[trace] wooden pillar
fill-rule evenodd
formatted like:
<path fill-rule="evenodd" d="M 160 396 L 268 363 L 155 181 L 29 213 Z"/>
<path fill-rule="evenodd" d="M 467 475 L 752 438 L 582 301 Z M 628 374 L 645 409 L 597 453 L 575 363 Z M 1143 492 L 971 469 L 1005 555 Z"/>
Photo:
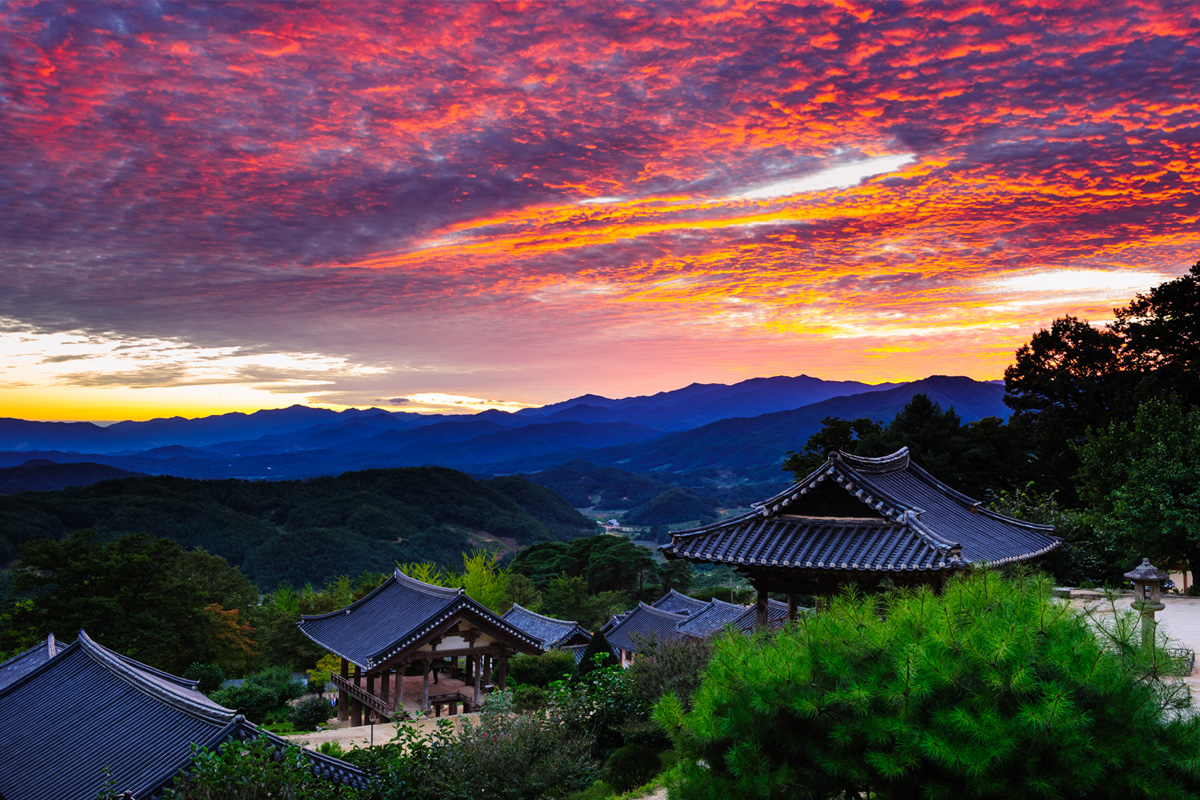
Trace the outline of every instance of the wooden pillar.
<path fill-rule="evenodd" d="M 390 705 L 390 690 L 392 670 L 383 671 L 382 676 L 381 690 L 380 697 L 385 705 Z"/>
<path fill-rule="evenodd" d="M 374 673 L 368 672 L 366 676 L 366 690 L 368 694 L 375 695 L 375 681 L 376 677 Z"/>
<path fill-rule="evenodd" d="M 473 669 L 474 661 L 474 656 L 464 656 L 464 682 L 471 683 L 474 681 L 474 673 Z"/>
<path fill-rule="evenodd" d="M 349 719 L 349 696 L 344 688 L 339 687 L 338 703 L 337 708 L 337 718 L 341 721 L 345 721 Z M 348 661 L 343 657 L 340 667 L 340 675 L 344 680 L 348 680 L 349 672 Z"/>
<path fill-rule="evenodd" d="M 501 691 L 506 690 L 507 656 L 500 656 L 498 660 L 498 684 Z"/>
<path fill-rule="evenodd" d="M 479 661 L 482 657 L 478 655 L 473 655 L 469 657 L 472 668 L 472 673 L 474 677 L 474 693 L 473 704 L 476 708 L 481 705 L 482 701 L 481 671 Z"/>
<path fill-rule="evenodd" d="M 798 609 L 797 596 L 795 593 L 789 592 L 787 595 L 787 618 L 789 622 L 794 622 L 798 617 Z"/>
<path fill-rule="evenodd" d="M 769 619 L 768 614 L 768 594 L 761 584 L 754 587 L 757 591 L 756 604 L 756 626 L 762 628 L 766 627 Z"/>
<path fill-rule="evenodd" d="M 363 723 L 363 709 L 361 701 L 356 698 L 352 697 L 351 700 L 350 719 L 352 727 L 360 727 Z M 354 686 L 361 688 L 361 667 L 355 666 L 352 679 Z"/>
<path fill-rule="evenodd" d="M 485 686 L 491 684 L 491 678 L 493 657 L 489 656 L 484 656 L 483 661 L 483 677 L 482 681 Z"/>
<path fill-rule="evenodd" d="M 422 710 L 428 710 L 430 705 L 429 699 L 430 693 L 430 669 L 432 662 L 429 660 L 422 660 L 423 671 L 423 685 Z"/>

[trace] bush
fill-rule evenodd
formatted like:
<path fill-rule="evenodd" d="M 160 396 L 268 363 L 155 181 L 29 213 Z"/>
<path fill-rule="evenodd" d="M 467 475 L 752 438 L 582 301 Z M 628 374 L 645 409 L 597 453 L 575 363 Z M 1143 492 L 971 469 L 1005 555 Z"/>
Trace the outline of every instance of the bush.
<path fill-rule="evenodd" d="M 305 692 L 305 683 L 295 680 L 289 668 L 280 666 L 267 669 L 249 676 L 239 685 L 228 686 L 213 694 L 212 699 L 216 702 L 229 708 L 239 709 L 249 719 L 254 722 L 262 722 L 270 711 L 283 708 L 288 701 L 298 698 Z"/>
<path fill-rule="evenodd" d="M 514 715 L 511 692 L 492 692 L 480 713 L 478 726 L 465 721 L 456 735 L 445 735 L 440 743 L 437 767 L 425 776 L 432 796 L 448 800 L 477 800 L 482 797 L 503 800 L 535 800 L 560 797 L 566 793 L 587 787 L 595 779 L 596 769 L 590 755 L 590 740 L 580 732 L 564 724 L 553 714 Z"/>
<path fill-rule="evenodd" d="M 692 697 L 700 685 L 706 667 L 711 656 L 712 646 L 709 640 L 685 639 L 662 641 L 656 639 L 647 643 L 627 671 L 627 676 L 633 696 L 650 706 L 669 693 L 674 693 L 686 707 L 690 708 Z"/>
<path fill-rule="evenodd" d="M 1200 793 L 1200 716 L 1180 712 L 1179 685 L 1162 677 L 1170 662 L 1159 649 L 1141 647 L 1136 619 L 1120 617 L 1096 636 L 1097 622 L 1052 599 L 1050 581 L 1041 578 L 1006 583 L 993 573 L 950 579 L 941 598 L 928 589 L 864 598 L 847 593 L 836 598 L 828 611 L 804 618 L 772 635 L 721 637 L 690 714 L 670 695 L 657 706 L 656 717 L 673 734 L 682 762 L 669 779 L 674 799 L 783 796 L 913 798 L 1186 798 Z"/>
<path fill-rule="evenodd" d="M 548 692 L 541 687 L 530 685 L 520 685 L 513 690 L 513 709 L 520 714 L 538 710 L 546 707 L 548 700 Z"/>
<path fill-rule="evenodd" d="M 220 666 L 213 664 L 205 664 L 194 661 L 183 674 L 184 679 L 198 681 L 197 689 L 202 693 L 208 695 L 213 693 L 221 688 L 225 680 L 225 675 Z"/>
<path fill-rule="evenodd" d="M 265 736 L 250 742 L 229 741 L 214 750 L 196 747 L 191 769 L 183 773 L 163 794 L 165 800 L 267 800 L 271 798 L 290 798 L 294 800 L 327 800 L 356 797 L 358 792 L 341 788 L 314 776 L 311 765 L 298 747 L 292 746 L 280 751 Z"/>
<path fill-rule="evenodd" d="M 295 730 L 299 732 L 311 731 L 328 721 L 331 715 L 331 707 L 326 699 L 318 695 L 310 695 L 302 698 L 294 703 L 289 710 L 288 717 Z"/>
<path fill-rule="evenodd" d="M 611 786 L 614 791 L 619 794 L 627 792 L 650 781 L 659 771 L 661 764 L 657 751 L 643 745 L 633 744 L 619 748 L 611 754 L 606 762 L 602 779 Z"/>
<path fill-rule="evenodd" d="M 575 672 L 575 661 L 572 654 L 562 651 L 553 650 L 537 656 L 519 655 L 508 661 L 508 679 L 515 684 L 544 687 L 555 681 Z"/>

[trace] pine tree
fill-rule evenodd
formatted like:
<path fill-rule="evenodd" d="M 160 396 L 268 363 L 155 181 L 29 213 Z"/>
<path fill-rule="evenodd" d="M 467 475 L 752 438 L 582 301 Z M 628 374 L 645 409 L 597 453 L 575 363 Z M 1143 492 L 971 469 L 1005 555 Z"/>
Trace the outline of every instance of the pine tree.
<path fill-rule="evenodd" d="M 941 597 L 926 589 L 867 598 L 846 594 L 835 599 L 828 611 L 801 620 L 774 635 L 728 635 L 720 639 L 690 714 L 672 695 L 660 703 L 655 716 L 674 736 L 684 759 L 672 798 L 862 797 L 895 798 L 1194 798 L 1200 788 L 1200 719 L 1178 710 L 1172 684 L 1163 679 L 1163 651 L 1137 646 L 1135 624 L 1110 631 L 1102 647 L 1089 620 L 1052 598 L 1046 581 L 1004 582 L 994 573 L 952 580 Z"/>

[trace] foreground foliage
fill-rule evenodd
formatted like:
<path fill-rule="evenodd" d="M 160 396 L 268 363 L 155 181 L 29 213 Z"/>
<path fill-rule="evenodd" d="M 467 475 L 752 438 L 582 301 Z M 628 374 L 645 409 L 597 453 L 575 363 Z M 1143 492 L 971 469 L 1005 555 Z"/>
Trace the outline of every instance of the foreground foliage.
<path fill-rule="evenodd" d="M 691 713 L 673 696 L 660 703 L 655 715 L 673 734 L 684 761 L 672 797 L 686 798 L 871 796 L 881 798 L 1186 798 L 1200 792 L 1200 719 L 1177 711 L 1176 687 L 1163 677 L 1168 665 L 1160 650 L 1141 648 L 1135 624 L 1110 627 L 1099 641 L 1086 618 L 1051 598 L 1048 581 L 1004 582 L 994 573 L 952 580 L 941 598 L 926 590 L 866 598 L 847 594 L 835 599 L 827 612 L 804 618 L 771 637 L 727 636 L 720 639 Z"/>

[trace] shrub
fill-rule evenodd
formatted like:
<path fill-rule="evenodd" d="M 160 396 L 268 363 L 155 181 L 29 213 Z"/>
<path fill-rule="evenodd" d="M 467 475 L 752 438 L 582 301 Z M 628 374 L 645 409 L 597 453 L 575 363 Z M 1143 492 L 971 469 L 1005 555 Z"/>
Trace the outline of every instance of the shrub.
<path fill-rule="evenodd" d="M 515 684 L 542 687 L 548 686 L 551 682 L 561 679 L 566 675 L 573 674 L 575 670 L 575 661 L 572 654 L 562 651 L 553 650 L 540 655 L 518 655 L 508 661 L 508 678 Z"/>
<path fill-rule="evenodd" d="M 710 640 L 686 639 L 659 641 L 655 639 L 647 643 L 626 673 L 633 696 L 650 706 L 655 703 L 665 695 L 672 692 L 679 698 L 686 708 L 690 708 L 692 697 L 700 685 L 706 667 L 711 656 L 712 647 Z"/>
<path fill-rule="evenodd" d="M 606 761 L 603 776 L 604 781 L 610 785 L 617 794 L 624 793 L 648 782 L 658 773 L 661 763 L 656 751 L 643 745 L 631 744 L 615 750 Z"/>
<path fill-rule="evenodd" d="M 280 752 L 265 736 L 250 742 L 229 741 L 214 750 L 194 746 L 194 756 L 191 769 L 181 774 L 174 784 L 166 789 L 163 795 L 166 800 L 267 800 L 271 798 L 290 798 L 294 800 L 327 800 L 356 797 L 358 792 L 342 788 L 314 776 L 312 767 L 299 748 L 290 746 Z"/>
<path fill-rule="evenodd" d="M 324 755 L 345 760 L 346 752 L 337 741 L 330 740 L 321 743 L 315 750 Z"/>
<path fill-rule="evenodd" d="M 520 685 L 513 690 L 513 709 L 520 714 L 538 710 L 546 707 L 548 700 L 548 694 L 546 690 L 538 686 L 528 685 Z"/>
<path fill-rule="evenodd" d="M 288 717 L 295 730 L 299 732 L 315 730 L 319 726 L 327 722 L 331 715 L 331 709 L 327 700 L 318 695 L 308 695 L 295 702 L 289 710 Z"/>
<path fill-rule="evenodd" d="M 280 709 L 289 701 L 300 697 L 305 691 L 305 683 L 294 679 L 289 668 L 280 666 L 267 669 L 249 676 L 239 685 L 228 686 L 213 694 L 212 699 L 216 702 L 227 707 L 241 710 L 251 721 L 260 722 L 273 710 Z"/>
<path fill-rule="evenodd" d="M 194 661 L 183 674 L 184 679 L 198 681 L 197 689 L 202 693 L 208 695 L 213 693 L 221 688 L 225 680 L 225 675 L 220 666 L 213 664 L 205 664 Z"/>
<path fill-rule="evenodd" d="M 950 579 L 941 598 L 927 588 L 865 599 L 849 593 L 836 597 L 828 611 L 803 618 L 772 636 L 727 635 L 719 640 L 690 714 L 670 694 L 657 707 L 656 718 L 673 732 L 681 757 L 680 769 L 669 778 L 674 799 L 777 796 L 915 798 L 1185 798 L 1200 792 L 1200 717 L 1177 711 L 1176 686 L 1161 676 L 1170 662 L 1158 649 L 1141 647 L 1137 625 L 1122 618 L 1102 631 L 1103 647 L 1094 632 L 1096 623 L 1053 599 L 1048 579 L 1003 582 L 995 573 Z"/>
<path fill-rule="evenodd" d="M 619 665 L 619 660 L 602 631 L 597 630 L 593 635 L 586 648 L 577 668 L 578 674 L 583 675 L 597 668 Z"/>
<path fill-rule="evenodd" d="M 479 725 L 464 722 L 457 734 L 442 738 L 437 767 L 425 776 L 433 796 L 449 800 L 476 800 L 480 798 L 495 798 L 499 800 L 535 800 L 558 797 L 590 785 L 597 773 L 590 755 L 590 742 L 584 734 L 565 725 L 551 713 L 519 715 L 513 713 L 511 692 L 495 692 L 489 695 L 479 717 Z"/>

